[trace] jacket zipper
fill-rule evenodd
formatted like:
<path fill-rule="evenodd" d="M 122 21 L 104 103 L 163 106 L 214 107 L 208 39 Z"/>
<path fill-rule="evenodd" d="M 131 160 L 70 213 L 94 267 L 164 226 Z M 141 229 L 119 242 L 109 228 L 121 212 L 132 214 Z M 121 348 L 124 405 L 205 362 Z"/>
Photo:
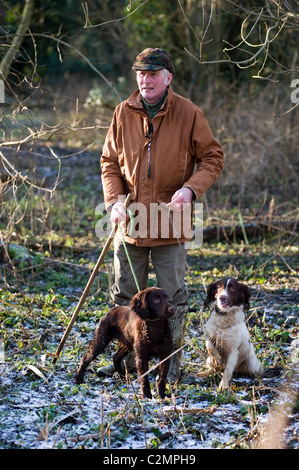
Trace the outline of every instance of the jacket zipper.
<path fill-rule="evenodd" d="M 152 123 L 151 122 L 149 126 L 149 130 L 148 153 L 148 167 L 147 176 L 149 180 L 151 177 L 151 149 L 153 133 L 153 127 Z"/>
<path fill-rule="evenodd" d="M 149 180 L 151 177 L 151 145 L 152 141 L 150 137 L 150 141 L 148 143 L 148 171 L 147 176 Z"/>

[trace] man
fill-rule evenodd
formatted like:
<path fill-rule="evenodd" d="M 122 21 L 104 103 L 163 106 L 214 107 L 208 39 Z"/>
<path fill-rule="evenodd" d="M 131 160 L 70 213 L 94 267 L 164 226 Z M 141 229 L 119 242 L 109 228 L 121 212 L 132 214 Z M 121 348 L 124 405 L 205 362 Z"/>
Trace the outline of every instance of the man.
<path fill-rule="evenodd" d="M 150 255 L 154 267 L 158 286 L 165 289 L 176 310 L 175 318 L 170 321 L 175 351 L 182 347 L 188 311 L 188 293 L 184 278 L 185 274 L 186 254 L 184 244 L 189 237 L 173 228 L 172 215 L 182 210 L 192 202 L 201 197 L 221 173 L 223 165 L 223 153 L 221 147 L 214 137 L 202 111 L 192 103 L 174 92 L 170 86 L 174 73 L 174 68 L 171 56 L 161 48 L 147 48 L 137 56 L 133 68 L 136 72 L 138 88 L 129 98 L 117 106 L 105 141 L 101 162 L 103 188 L 106 207 L 111 213 L 111 221 L 117 224 L 126 220 L 127 215 L 123 203 L 126 194 L 131 193 L 134 208 L 138 207 L 137 216 L 139 230 L 135 231 L 135 236 L 126 232 L 125 240 L 129 255 L 141 289 L 147 287 L 149 258 Z M 116 305 L 128 304 L 137 291 L 136 286 L 122 241 L 118 234 L 115 239 L 114 255 L 115 271 L 115 283 L 112 288 L 112 296 Z M 160 205 L 158 211 L 167 211 L 170 229 L 164 236 L 162 226 L 153 215 L 153 204 Z M 170 371 L 168 375 L 169 380 L 174 381 L 179 378 L 181 350 L 172 357 Z M 141 217 L 141 204 L 145 214 Z"/>

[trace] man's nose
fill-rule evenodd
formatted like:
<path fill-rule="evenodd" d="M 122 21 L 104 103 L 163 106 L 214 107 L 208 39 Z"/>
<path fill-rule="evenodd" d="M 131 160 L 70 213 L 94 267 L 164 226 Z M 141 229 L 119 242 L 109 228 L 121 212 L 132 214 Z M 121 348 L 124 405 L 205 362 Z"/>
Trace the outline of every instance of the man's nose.
<path fill-rule="evenodd" d="M 151 75 L 147 73 L 144 75 L 144 80 L 145 82 L 149 82 L 151 78 Z"/>

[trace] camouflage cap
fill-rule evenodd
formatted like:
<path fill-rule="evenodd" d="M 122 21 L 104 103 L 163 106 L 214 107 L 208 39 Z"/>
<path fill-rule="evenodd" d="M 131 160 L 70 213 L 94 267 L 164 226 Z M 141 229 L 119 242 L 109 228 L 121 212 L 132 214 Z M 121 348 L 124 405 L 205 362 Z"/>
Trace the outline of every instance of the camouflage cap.
<path fill-rule="evenodd" d="M 159 70 L 166 69 L 174 75 L 174 68 L 171 56 L 168 52 L 162 49 L 156 48 L 147 48 L 137 55 L 135 62 L 132 67 L 134 71 L 142 70 L 140 71 L 151 70 Z"/>

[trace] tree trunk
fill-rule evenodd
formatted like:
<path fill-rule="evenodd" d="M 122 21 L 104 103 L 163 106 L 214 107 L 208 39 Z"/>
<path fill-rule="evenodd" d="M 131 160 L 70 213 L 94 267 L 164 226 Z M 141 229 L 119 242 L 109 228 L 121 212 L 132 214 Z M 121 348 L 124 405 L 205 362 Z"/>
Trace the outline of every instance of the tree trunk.
<path fill-rule="evenodd" d="M 26 0 L 22 15 L 21 20 L 16 33 L 10 46 L 7 52 L 1 62 L 0 67 L 0 73 L 3 79 L 7 78 L 10 70 L 11 65 L 13 62 L 19 50 L 24 37 L 25 32 L 29 26 L 31 18 L 33 12 L 34 0 Z"/>

